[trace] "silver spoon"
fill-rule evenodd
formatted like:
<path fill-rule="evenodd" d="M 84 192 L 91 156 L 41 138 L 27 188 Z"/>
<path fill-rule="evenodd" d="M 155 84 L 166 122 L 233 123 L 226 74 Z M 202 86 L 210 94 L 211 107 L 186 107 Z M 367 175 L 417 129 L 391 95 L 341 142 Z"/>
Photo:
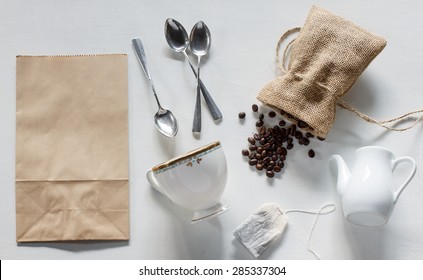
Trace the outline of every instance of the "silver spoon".
<path fill-rule="evenodd" d="M 137 57 L 148 80 L 151 87 L 158 106 L 158 110 L 154 117 L 156 128 L 164 135 L 168 137 L 173 137 L 177 134 L 178 130 L 178 124 L 177 120 L 171 111 L 162 107 L 159 101 L 148 67 L 145 52 L 140 38 L 133 38 L 132 41 Z"/>
<path fill-rule="evenodd" d="M 190 48 L 193 54 L 197 56 L 198 60 L 197 65 L 197 91 L 194 116 L 193 127 L 192 132 L 201 132 L 201 107 L 200 84 L 200 71 L 201 57 L 207 54 L 210 48 L 211 44 L 211 36 L 210 32 L 208 28 L 204 22 L 200 21 L 195 24 L 191 31 L 190 36 Z"/>
<path fill-rule="evenodd" d="M 184 27 L 177 21 L 173 19 L 168 18 L 165 23 L 165 37 L 168 44 L 171 49 L 177 52 L 184 54 L 185 58 L 188 60 L 190 67 L 193 72 L 195 77 L 197 78 L 197 73 L 188 56 L 186 51 L 190 44 L 188 35 Z M 210 95 L 200 78 L 200 87 L 207 105 L 212 116 L 215 121 L 221 120 L 223 116 L 221 112 Z"/>

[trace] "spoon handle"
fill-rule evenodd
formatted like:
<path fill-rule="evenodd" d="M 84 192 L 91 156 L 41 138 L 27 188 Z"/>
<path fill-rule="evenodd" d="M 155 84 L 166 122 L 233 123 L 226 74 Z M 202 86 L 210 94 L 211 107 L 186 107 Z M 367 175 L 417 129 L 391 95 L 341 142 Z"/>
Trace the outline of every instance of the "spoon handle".
<path fill-rule="evenodd" d="M 155 98 L 159 108 L 162 109 L 161 105 L 159 101 L 151 75 L 148 68 L 146 56 L 144 48 L 140 38 L 135 38 L 133 39 L 132 40 L 133 46 L 140 64 L 141 64 L 143 70 L 149 82 L 150 86 L 151 87 Z"/>
<path fill-rule="evenodd" d="M 195 107 L 193 123 L 192 132 L 195 133 L 200 133 L 201 131 L 201 102 L 200 87 L 201 86 L 197 85 L 197 91 L 196 96 Z"/>
<path fill-rule="evenodd" d="M 203 94 L 204 99 L 214 120 L 217 121 L 222 120 L 223 116 L 220 110 L 209 93 L 207 89 L 200 78 L 199 80 L 201 91 Z M 189 58 L 185 52 L 185 55 L 189 63 L 191 69 L 194 74 L 194 75 L 197 79 L 197 73 Z"/>

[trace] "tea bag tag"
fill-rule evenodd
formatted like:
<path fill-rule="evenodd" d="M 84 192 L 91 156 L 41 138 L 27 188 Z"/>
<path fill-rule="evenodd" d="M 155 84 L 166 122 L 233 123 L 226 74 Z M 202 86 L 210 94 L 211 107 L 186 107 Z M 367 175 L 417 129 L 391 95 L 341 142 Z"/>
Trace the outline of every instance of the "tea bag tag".
<path fill-rule="evenodd" d="M 248 251 L 257 259 L 270 245 L 274 241 L 280 237 L 284 233 L 288 220 L 287 213 L 296 212 L 317 215 L 310 231 L 307 242 L 307 248 L 317 259 L 321 259 L 316 252 L 311 249 L 310 244 L 311 237 L 319 217 L 322 214 L 327 214 L 333 212 L 336 208 L 333 203 L 323 205 L 318 211 L 313 211 L 298 209 L 291 209 L 283 211 L 277 203 L 268 203 L 263 205 L 258 209 L 240 225 L 232 233 Z"/>
<path fill-rule="evenodd" d="M 263 205 L 234 230 L 233 234 L 240 242 L 255 258 L 259 257 L 264 250 L 284 232 L 288 219 L 280 207 L 275 203 L 268 203 Z"/>

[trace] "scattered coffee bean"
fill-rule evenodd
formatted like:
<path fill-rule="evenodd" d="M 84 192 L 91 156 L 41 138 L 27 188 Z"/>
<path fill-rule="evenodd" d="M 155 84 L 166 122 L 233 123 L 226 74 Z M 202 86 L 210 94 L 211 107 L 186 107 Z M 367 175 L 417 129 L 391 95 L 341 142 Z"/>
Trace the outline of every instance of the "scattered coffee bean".
<path fill-rule="evenodd" d="M 305 122 L 300 120 L 297 124 L 299 128 L 307 128 L 308 126 L 309 125 Z"/>
<path fill-rule="evenodd" d="M 295 134 L 295 138 L 297 139 L 301 139 L 303 135 L 302 134 L 300 131 L 297 131 Z"/>
<path fill-rule="evenodd" d="M 257 150 L 257 146 L 255 145 L 251 145 L 249 148 L 250 151 L 256 151 Z"/>
<path fill-rule="evenodd" d="M 317 137 L 318 140 L 323 141 L 326 139 L 322 137 Z"/>
<path fill-rule="evenodd" d="M 273 178 L 274 176 L 274 172 L 272 171 L 266 171 L 266 176 L 270 178 Z"/>
<path fill-rule="evenodd" d="M 262 120 L 258 120 L 256 123 L 256 127 L 262 127 L 264 124 Z"/>
<path fill-rule="evenodd" d="M 244 119 L 246 117 L 246 113 L 244 112 L 240 112 L 238 115 L 239 119 Z"/>
<path fill-rule="evenodd" d="M 281 114 L 285 114 L 295 122 L 288 127 L 285 127 L 287 123 L 285 120 L 279 120 L 277 125 L 270 127 L 266 127 L 264 123 L 265 115 L 259 111 L 258 105 L 254 104 L 253 103 L 252 108 L 254 112 L 259 112 L 259 114 L 255 114 L 257 119 L 256 123 L 257 131 L 251 136 L 247 138 L 249 145 L 248 149 L 242 150 L 242 154 L 249 157 L 249 165 L 254 166 L 257 171 L 266 170 L 266 177 L 273 178 L 276 173 L 280 172 L 284 167 L 284 163 L 287 157 L 288 151 L 294 148 L 294 141 L 300 144 L 306 146 L 310 144 L 310 139 L 315 137 L 311 132 L 303 132 L 300 130 L 306 127 L 309 131 L 313 129 L 305 122 L 287 113 L 282 111 Z M 267 115 L 271 118 L 275 118 L 277 115 L 275 111 L 270 111 Z M 315 153 L 311 148 L 308 152 L 308 156 L 311 158 L 315 156 Z M 245 113 L 241 112 L 240 119 L 244 113 L 245 118 Z M 318 140 L 324 141 L 323 137 Z"/>
<path fill-rule="evenodd" d="M 249 162 L 250 167 L 251 166 L 255 166 L 258 162 L 258 160 L 256 159 L 250 159 Z"/>

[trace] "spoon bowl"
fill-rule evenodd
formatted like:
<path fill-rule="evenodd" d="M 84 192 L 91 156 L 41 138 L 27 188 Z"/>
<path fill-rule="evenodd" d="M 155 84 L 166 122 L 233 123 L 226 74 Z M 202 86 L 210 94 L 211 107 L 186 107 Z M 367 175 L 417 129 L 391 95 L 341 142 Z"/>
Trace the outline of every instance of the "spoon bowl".
<path fill-rule="evenodd" d="M 155 114 L 154 118 L 156 127 L 159 131 L 159 132 L 168 137 L 173 137 L 177 134 L 178 130 L 177 120 L 176 119 L 172 112 L 168 110 L 163 108 L 159 108 L 158 112 Z"/>
<path fill-rule="evenodd" d="M 185 52 L 188 47 L 189 47 L 190 43 L 188 35 L 184 27 L 177 21 L 173 19 L 170 18 L 166 20 L 165 27 L 165 37 L 168 44 L 171 49 L 177 52 Z"/>
<path fill-rule="evenodd" d="M 210 49 L 211 45 L 211 35 L 210 31 L 207 26 L 204 22 L 200 21 L 193 28 L 190 35 L 190 48 L 193 54 L 199 57 L 206 55 Z"/>
<path fill-rule="evenodd" d="M 183 54 L 187 60 L 192 71 L 195 77 L 197 78 L 197 73 L 186 51 L 190 44 L 189 38 L 185 28 L 177 21 L 173 19 L 168 18 L 165 23 L 164 31 L 166 40 L 170 48 L 174 51 Z M 207 89 L 203 83 L 200 78 L 200 87 L 203 94 L 204 99 L 212 116 L 215 121 L 222 121 L 223 116 L 220 110 L 209 93 Z"/>

